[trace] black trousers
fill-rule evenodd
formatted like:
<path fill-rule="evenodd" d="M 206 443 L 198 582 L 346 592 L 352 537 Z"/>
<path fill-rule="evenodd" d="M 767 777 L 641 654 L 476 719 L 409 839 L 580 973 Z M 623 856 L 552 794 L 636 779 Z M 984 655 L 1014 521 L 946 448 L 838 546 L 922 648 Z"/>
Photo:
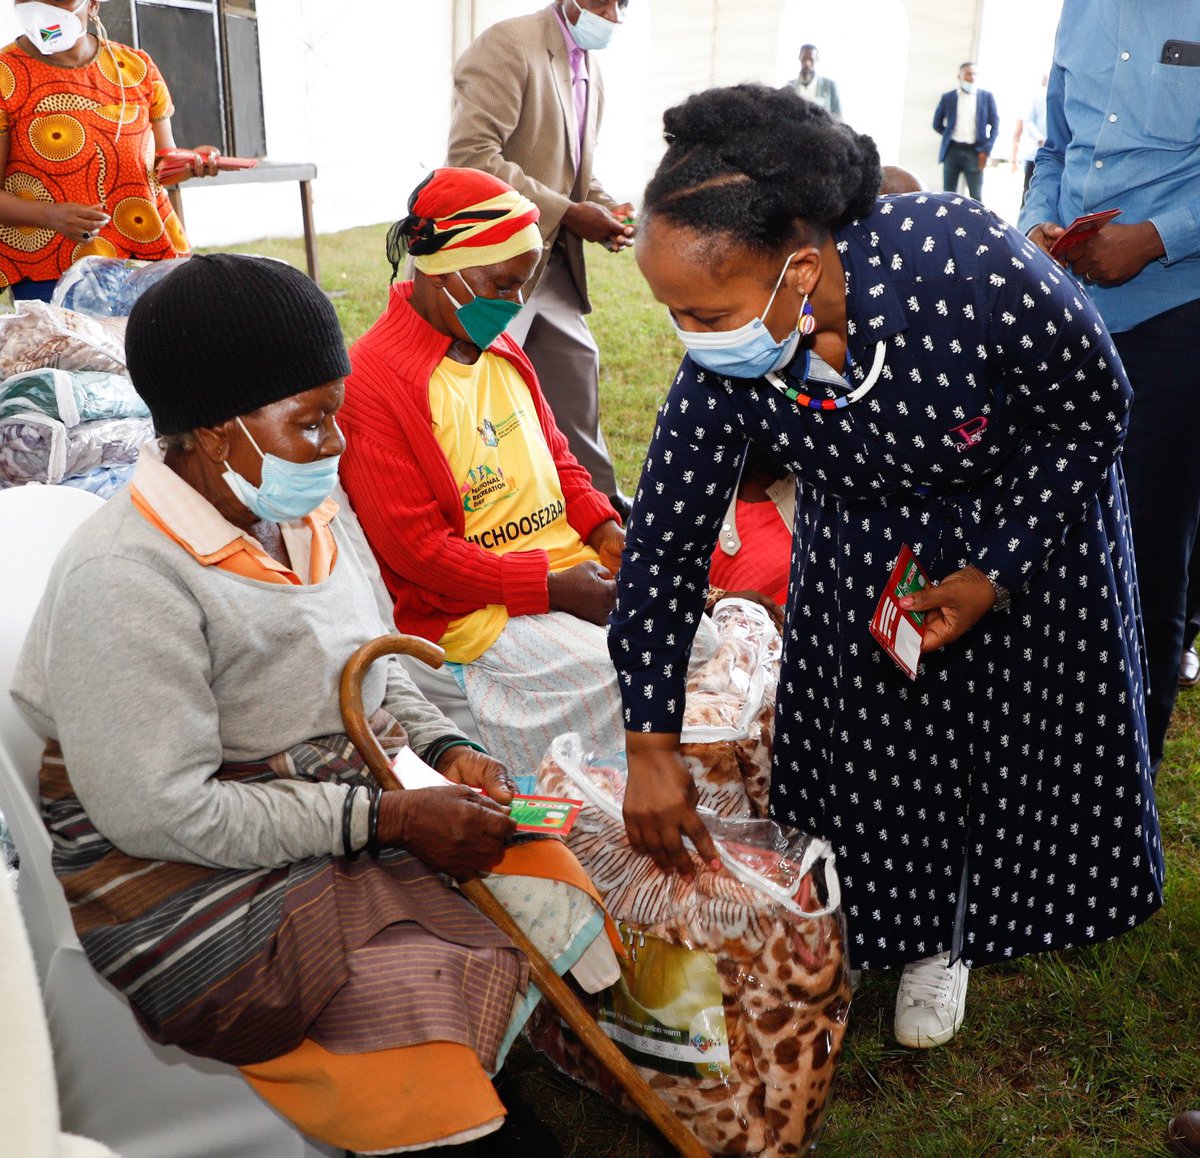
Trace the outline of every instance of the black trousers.
<path fill-rule="evenodd" d="M 1150 755 L 1155 773 L 1161 761 L 1166 731 L 1174 705 L 1188 610 L 1189 568 L 1200 525 L 1200 364 L 1200 299 L 1167 311 L 1113 337 L 1134 390 L 1134 402 L 1122 458 L 1128 490 L 1149 671 L 1147 710 Z"/>
<path fill-rule="evenodd" d="M 943 191 L 956 192 L 960 175 L 965 179 L 970 196 L 977 201 L 981 200 L 983 171 L 980 165 L 978 151 L 973 145 L 951 142 L 943 164 Z"/>

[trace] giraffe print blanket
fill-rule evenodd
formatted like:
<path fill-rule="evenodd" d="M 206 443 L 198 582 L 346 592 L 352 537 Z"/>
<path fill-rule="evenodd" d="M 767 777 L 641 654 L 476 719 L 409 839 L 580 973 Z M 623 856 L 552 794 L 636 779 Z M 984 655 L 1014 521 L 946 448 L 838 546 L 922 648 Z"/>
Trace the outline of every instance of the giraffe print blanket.
<path fill-rule="evenodd" d="M 619 815 L 625 774 L 619 761 L 593 761 L 577 736 L 556 739 L 539 772 L 538 793 L 588 798 L 567 843 L 590 874 L 611 915 L 632 933 L 710 952 L 715 958 L 729 1054 L 728 1072 L 717 1077 L 642 1070 L 652 1086 L 712 1153 L 784 1158 L 809 1152 L 821 1133 L 848 1014 L 850 995 L 842 916 L 825 891 L 818 867 L 799 872 L 811 840 L 764 819 L 769 781 L 771 714 L 778 671 L 778 649 L 745 646 L 748 625 L 734 616 L 720 630 L 721 642 L 711 657 L 690 672 L 685 726 L 733 720 L 756 662 L 769 667 L 765 698 L 742 739 L 686 745 L 683 752 L 696 780 L 701 805 L 727 819 L 710 825 L 727 852 L 793 897 L 787 907 L 724 869 L 716 872 L 696 859 L 693 880 L 661 874 L 649 859 L 632 853 Z M 544 1007 L 530 1024 L 530 1039 L 562 1069 L 632 1110 L 633 1106 L 567 1029 Z"/>

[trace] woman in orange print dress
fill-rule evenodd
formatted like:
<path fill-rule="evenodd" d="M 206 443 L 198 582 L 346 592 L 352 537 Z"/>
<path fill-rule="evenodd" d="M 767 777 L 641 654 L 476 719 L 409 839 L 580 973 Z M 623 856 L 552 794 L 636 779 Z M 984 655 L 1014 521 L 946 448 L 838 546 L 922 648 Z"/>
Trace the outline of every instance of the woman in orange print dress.
<path fill-rule="evenodd" d="M 161 74 L 146 52 L 109 41 L 99 18 L 100 0 L 15 0 L 14 13 L 24 34 L 0 52 L 0 287 L 11 286 L 16 297 L 48 300 L 59 275 L 76 260 L 90 254 L 158 261 L 188 254 L 190 245 L 153 166 L 156 151 L 175 147 L 171 128 L 172 100 Z M 205 146 L 190 175 L 214 175 L 216 150 Z M 98 36 L 87 32 L 88 21 L 96 22 Z"/>

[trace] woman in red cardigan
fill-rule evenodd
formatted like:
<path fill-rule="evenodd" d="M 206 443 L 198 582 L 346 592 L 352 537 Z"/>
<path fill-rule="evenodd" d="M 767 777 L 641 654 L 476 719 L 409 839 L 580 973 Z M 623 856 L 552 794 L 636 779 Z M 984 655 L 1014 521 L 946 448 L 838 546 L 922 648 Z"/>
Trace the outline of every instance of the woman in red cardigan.
<path fill-rule="evenodd" d="M 604 636 L 625 536 L 610 503 L 567 449 L 527 359 L 502 330 L 522 306 L 521 290 L 538 266 L 542 251 L 537 208 L 501 180 L 473 169 L 434 170 L 409 198 L 409 214 L 388 232 L 388 254 L 395 272 L 406 253 L 414 257 L 414 280 L 392 286 L 386 311 L 350 351 L 352 367 L 340 420 L 348 443 L 341 465 L 342 481 L 380 565 L 399 631 L 440 642 L 466 695 L 488 749 L 515 772 L 534 771 L 553 736 L 577 730 L 602 754 L 624 749 L 620 702 Z"/>

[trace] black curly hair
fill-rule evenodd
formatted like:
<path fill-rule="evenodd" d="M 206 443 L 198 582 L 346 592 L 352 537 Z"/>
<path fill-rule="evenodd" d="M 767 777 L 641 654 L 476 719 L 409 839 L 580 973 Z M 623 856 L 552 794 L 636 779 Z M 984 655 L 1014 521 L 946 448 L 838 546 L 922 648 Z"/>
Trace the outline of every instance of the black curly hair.
<path fill-rule="evenodd" d="M 644 194 L 642 218 L 660 217 L 704 235 L 722 235 L 743 247 L 766 252 L 777 252 L 806 230 L 808 243 L 817 243 L 835 228 L 871 213 L 881 182 L 879 155 L 873 140 L 831 117 L 824 109 L 786 88 L 777 89 L 757 84 L 743 84 L 700 92 L 664 113 L 664 133 L 668 148 Z"/>

